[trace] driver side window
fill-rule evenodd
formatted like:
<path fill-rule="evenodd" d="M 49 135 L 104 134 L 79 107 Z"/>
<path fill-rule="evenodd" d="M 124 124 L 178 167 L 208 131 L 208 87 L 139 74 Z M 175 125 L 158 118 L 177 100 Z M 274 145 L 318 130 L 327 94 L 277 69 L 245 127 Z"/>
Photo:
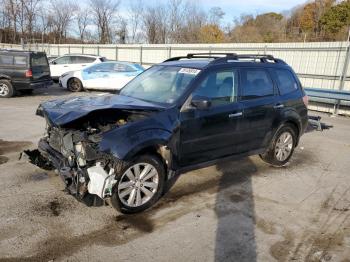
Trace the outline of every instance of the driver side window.
<path fill-rule="evenodd" d="M 211 102 L 213 106 L 217 106 L 229 104 L 237 101 L 238 91 L 238 70 L 234 69 L 224 69 L 214 72 L 210 73 L 201 83 L 198 88 L 194 91 L 193 96 L 197 96 L 196 95 L 210 98 Z"/>

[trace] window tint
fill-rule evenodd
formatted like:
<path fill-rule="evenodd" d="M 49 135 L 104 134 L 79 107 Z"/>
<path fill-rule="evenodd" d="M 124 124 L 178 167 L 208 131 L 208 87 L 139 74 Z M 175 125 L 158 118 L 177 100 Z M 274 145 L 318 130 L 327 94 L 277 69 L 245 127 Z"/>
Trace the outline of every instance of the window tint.
<path fill-rule="evenodd" d="M 131 72 L 136 71 L 135 69 L 128 65 L 124 64 L 117 63 L 115 64 L 114 65 L 114 70 L 118 72 Z"/>
<path fill-rule="evenodd" d="M 17 65 L 26 65 L 27 63 L 27 57 L 25 56 L 14 56 L 14 64 Z"/>
<path fill-rule="evenodd" d="M 114 64 L 110 63 L 100 63 L 98 64 L 88 68 L 89 71 L 100 72 L 108 72 L 113 71 L 114 67 Z"/>
<path fill-rule="evenodd" d="M 47 66 L 48 64 L 46 56 L 41 54 L 33 54 L 31 58 L 31 63 L 33 67 L 38 66 Z"/>
<path fill-rule="evenodd" d="M 290 71 L 282 69 L 279 69 L 275 70 L 277 77 L 278 86 L 280 94 L 283 95 L 293 92 L 298 89 L 298 85 L 295 79 Z"/>
<path fill-rule="evenodd" d="M 71 62 L 71 57 L 67 56 L 62 56 L 64 57 L 61 57 L 53 61 L 57 64 L 70 64 Z"/>
<path fill-rule="evenodd" d="M 0 55 L 0 65 L 13 65 L 13 56 L 5 55 Z"/>
<path fill-rule="evenodd" d="M 266 70 L 260 69 L 243 69 L 241 70 L 242 74 L 242 99 L 244 100 L 251 99 L 268 96 L 272 96 L 274 93 L 272 80 L 270 78 Z"/>
<path fill-rule="evenodd" d="M 96 59 L 92 57 L 78 56 L 72 56 L 71 59 L 73 64 L 80 64 L 89 63 L 93 63 Z"/>
<path fill-rule="evenodd" d="M 210 98 L 213 106 L 229 104 L 233 102 L 237 101 L 238 79 L 238 70 L 226 70 L 224 71 L 219 71 L 210 73 L 201 83 L 197 90 L 195 91 L 193 95 L 197 95 L 206 97 Z"/>

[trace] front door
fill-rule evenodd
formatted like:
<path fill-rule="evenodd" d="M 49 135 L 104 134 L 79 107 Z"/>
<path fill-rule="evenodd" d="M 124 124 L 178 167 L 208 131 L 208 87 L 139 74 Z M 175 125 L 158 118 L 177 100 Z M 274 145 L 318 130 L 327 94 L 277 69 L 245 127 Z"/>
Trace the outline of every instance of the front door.
<path fill-rule="evenodd" d="M 60 57 L 52 61 L 50 64 L 51 77 L 56 78 L 58 78 L 63 74 L 68 71 L 70 71 L 71 61 L 71 57 L 69 56 L 62 56 L 64 57 Z"/>
<path fill-rule="evenodd" d="M 186 108 L 181 112 L 180 119 L 181 123 L 180 132 L 180 154 L 179 159 L 180 165 L 185 166 L 213 160 L 222 157 L 231 155 L 238 151 L 237 145 L 239 144 L 240 136 L 238 131 L 242 115 L 242 109 L 240 103 L 237 102 L 238 84 L 238 70 L 230 68 L 223 68 L 210 73 L 203 79 L 189 99 L 199 96 L 208 98 L 211 102 L 211 106 L 206 109 L 199 109 L 194 107 Z"/>

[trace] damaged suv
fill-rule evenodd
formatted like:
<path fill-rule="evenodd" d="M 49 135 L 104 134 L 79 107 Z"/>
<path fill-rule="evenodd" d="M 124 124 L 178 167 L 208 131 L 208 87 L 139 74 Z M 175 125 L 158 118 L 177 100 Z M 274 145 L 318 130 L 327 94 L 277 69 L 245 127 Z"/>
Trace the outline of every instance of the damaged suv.
<path fill-rule="evenodd" d="M 95 204 L 99 201 L 106 201 L 123 213 L 133 213 L 142 211 L 153 205 L 170 187 L 181 173 L 215 164 L 219 161 L 259 154 L 262 159 L 273 166 L 283 166 L 288 162 L 297 144 L 307 125 L 307 98 L 295 73 L 286 63 L 271 56 L 251 55 L 238 55 L 233 53 L 191 54 L 186 56 L 172 58 L 150 68 L 130 82 L 121 90 L 119 95 L 110 95 L 62 99 L 41 103 L 36 112 L 47 120 L 47 135 L 40 140 L 38 151 L 26 151 L 31 161 L 41 167 L 56 169 L 65 182 L 67 190 L 77 198 Z"/>

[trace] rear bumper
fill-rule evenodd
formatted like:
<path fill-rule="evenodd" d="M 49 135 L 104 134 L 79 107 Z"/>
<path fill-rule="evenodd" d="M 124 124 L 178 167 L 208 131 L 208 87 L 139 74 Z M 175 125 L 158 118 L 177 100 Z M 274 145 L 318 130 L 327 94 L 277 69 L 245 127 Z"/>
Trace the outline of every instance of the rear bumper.
<path fill-rule="evenodd" d="M 13 84 L 16 90 L 34 89 L 43 88 L 47 88 L 53 84 L 53 82 L 51 79 L 47 79 L 47 80 L 36 81 L 20 82 L 13 82 Z"/>

